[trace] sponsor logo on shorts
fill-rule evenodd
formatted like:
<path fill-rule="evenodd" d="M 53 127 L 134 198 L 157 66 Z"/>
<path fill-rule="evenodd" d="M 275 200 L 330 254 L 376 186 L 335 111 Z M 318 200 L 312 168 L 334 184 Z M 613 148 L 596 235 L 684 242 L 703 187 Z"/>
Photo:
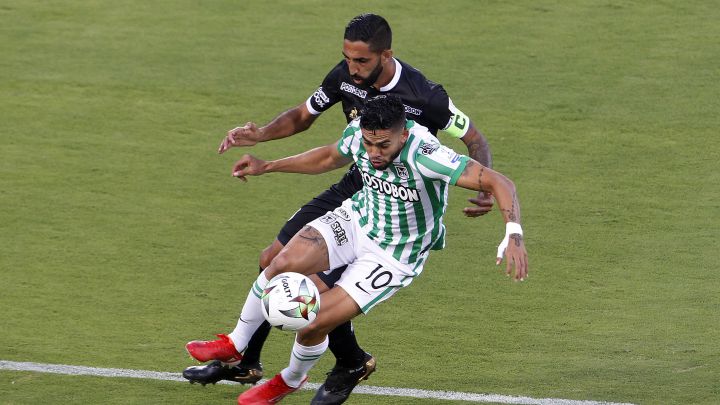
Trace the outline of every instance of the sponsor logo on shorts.
<path fill-rule="evenodd" d="M 419 109 L 406 105 L 404 105 L 405 112 L 408 114 L 413 114 L 411 115 L 419 116 L 421 115 L 423 111 Z"/>
<path fill-rule="evenodd" d="M 341 246 L 348 242 L 347 236 L 345 231 L 342 227 L 339 222 L 335 221 L 330 226 L 333 232 L 335 241 L 338 246 Z"/>
<path fill-rule="evenodd" d="M 441 144 L 435 143 L 426 143 L 419 147 L 420 153 L 424 155 L 429 155 L 439 149 L 440 145 Z"/>
<path fill-rule="evenodd" d="M 367 98 L 367 91 L 363 90 L 360 89 L 351 84 L 344 82 L 342 82 L 340 88 L 341 90 L 357 96 L 363 99 Z"/>
<path fill-rule="evenodd" d="M 367 173 L 363 172 L 362 176 L 366 187 L 379 191 L 381 193 L 406 202 L 415 202 L 420 201 L 419 195 L 419 191 L 416 189 L 398 185 L 376 177 L 372 176 Z"/>
<path fill-rule="evenodd" d="M 330 100 L 324 92 L 322 87 L 318 88 L 314 93 L 313 96 L 312 96 L 316 103 L 320 108 L 323 108 L 326 104 L 330 102 Z"/>
<path fill-rule="evenodd" d="M 325 215 L 319 218 L 319 221 L 326 224 L 331 224 L 331 223 L 336 221 L 336 216 L 332 213 L 330 212 Z"/>
<path fill-rule="evenodd" d="M 350 221 L 351 219 L 350 215 L 344 208 L 340 207 L 338 207 L 334 212 L 337 217 L 342 219 L 346 221 Z"/>

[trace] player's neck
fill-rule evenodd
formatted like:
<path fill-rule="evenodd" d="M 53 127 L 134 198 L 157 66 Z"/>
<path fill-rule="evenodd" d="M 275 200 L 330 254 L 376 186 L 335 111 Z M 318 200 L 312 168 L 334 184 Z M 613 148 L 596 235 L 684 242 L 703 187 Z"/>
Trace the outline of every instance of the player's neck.
<path fill-rule="evenodd" d="M 383 71 L 375 82 L 371 87 L 376 88 L 374 89 L 379 90 L 383 87 L 387 86 L 392 80 L 395 75 L 396 70 L 395 59 L 390 57 L 389 59 L 383 66 Z"/>

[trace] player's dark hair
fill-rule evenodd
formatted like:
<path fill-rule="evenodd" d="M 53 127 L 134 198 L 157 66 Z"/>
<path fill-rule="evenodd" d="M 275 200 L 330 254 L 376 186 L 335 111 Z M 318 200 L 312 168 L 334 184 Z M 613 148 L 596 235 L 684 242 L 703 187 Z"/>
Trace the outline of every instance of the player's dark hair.
<path fill-rule="evenodd" d="M 361 111 L 360 125 L 362 129 L 371 130 L 376 130 L 397 129 L 405 126 L 406 120 L 404 105 L 399 97 L 392 95 L 379 95 L 367 100 Z"/>
<path fill-rule="evenodd" d="M 390 26 L 384 18 L 378 15 L 369 13 L 365 13 L 357 16 L 350 20 L 345 29 L 344 39 L 352 42 L 359 41 L 367 43 L 372 52 L 380 52 L 391 49 L 392 39 L 392 34 Z"/>

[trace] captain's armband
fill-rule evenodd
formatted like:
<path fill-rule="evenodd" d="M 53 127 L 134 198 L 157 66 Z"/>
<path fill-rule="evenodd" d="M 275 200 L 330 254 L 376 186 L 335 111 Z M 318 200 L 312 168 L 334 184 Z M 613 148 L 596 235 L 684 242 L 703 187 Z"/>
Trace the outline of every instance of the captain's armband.
<path fill-rule="evenodd" d="M 458 138 L 462 138 L 468 131 L 470 127 L 470 120 L 468 116 L 458 109 L 451 105 L 451 110 L 453 114 L 450 118 L 448 126 L 443 130 L 454 137 Z"/>

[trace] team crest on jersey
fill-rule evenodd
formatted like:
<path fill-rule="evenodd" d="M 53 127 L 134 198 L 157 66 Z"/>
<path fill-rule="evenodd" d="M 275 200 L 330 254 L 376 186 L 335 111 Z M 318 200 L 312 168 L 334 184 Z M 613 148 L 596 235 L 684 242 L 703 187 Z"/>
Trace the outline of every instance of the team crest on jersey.
<path fill-rule="evenodd" d="M 409 174 L 407 168 L 401 163 L 395 163 L 394 166 L 397 173 L 400 178 L 406 180 L 409 178 Z"/>
<path fill-rule="evenodd" d="M 351 120 L 355 120 L 358 116 L 358 111 L 356 107 L 353 107 L 348 116 Z"/>
<path fill-rule="evenodd" d="M 419 149 L 421 154 L 425 155 L 429 155 L 439 149 L 440 145 L 437 143 L 424 143 Z"/>

